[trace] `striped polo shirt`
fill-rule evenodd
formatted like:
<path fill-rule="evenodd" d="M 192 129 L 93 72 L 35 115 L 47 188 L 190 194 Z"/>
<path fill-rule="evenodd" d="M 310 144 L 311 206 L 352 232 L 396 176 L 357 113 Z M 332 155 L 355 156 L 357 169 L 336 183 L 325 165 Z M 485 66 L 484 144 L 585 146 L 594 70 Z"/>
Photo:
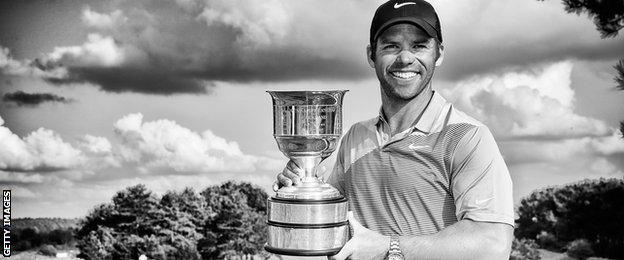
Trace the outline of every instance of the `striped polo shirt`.
<path fill-rule="evenodd" d="M 342 138 L 334 169 L 327 181 L 342 192 L 349 199 L 349 208 L 364 226 L 385 235 L 423 235 L 435 233 L 462 219 L 514 224 L 514 215 L 512 195 L 512 184 L 507 167 L 491 133 L 486 126 L 456 109 L 435 91 L 432 98 L 418 121 L 410 128 L 393 136 L 389 135 L 389 126 L 381 112 L 378 117 L 354 124 Z"/>

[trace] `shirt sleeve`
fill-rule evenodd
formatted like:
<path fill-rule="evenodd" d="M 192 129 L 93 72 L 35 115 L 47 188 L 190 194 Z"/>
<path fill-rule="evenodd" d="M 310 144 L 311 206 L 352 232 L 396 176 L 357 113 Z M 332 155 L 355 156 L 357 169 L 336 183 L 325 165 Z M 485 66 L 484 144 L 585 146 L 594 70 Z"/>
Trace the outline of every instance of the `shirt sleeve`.
<path fill-rule="evenodd" d="M 337 152 L 336 160 L 333 169 L 328 178 L 326 182 L 339 190 L 342 195 L 346 197 L 347 195 L 345 192 L 343 174 L 344 176 L 344 156 L 343 147 L 342 142 Z"/>
<path fill-rule="evenodd" d="M 337 150 L 336 160 L 332 171 L 326 180 L 327 183 L 338 189 L 343 196 L 347 197 L 345 186 L 345 182 L 344 178 L 345 172 L 345 149 L 348 149 L 345 144 L 350 137 L 350 135 L 353 129 L 353 125 L 343 136 L 340 141 L 340 144 Z"/>
<path fill-rule="evenodd" d="M 496 143 L 489 129 L 484 126 L 478 126 L 466 133 L 456 146 L 452 159 L 451 180 L 452 191 L 456 207 L 456 216 L 458 220 L 465 219 L 470 219 L 474 221 L 493 222 L 503 223 L 514 226 L 514 215 L 512 191 L 512 183 L 509 172 Z"/>

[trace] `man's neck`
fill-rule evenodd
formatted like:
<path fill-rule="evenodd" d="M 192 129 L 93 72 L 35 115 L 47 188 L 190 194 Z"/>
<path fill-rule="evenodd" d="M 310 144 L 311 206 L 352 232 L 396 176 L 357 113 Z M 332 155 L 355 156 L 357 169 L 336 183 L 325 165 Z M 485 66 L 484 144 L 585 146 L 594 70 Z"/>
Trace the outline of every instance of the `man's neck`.
<path fill-rule="evenodd" d="M 384 116 L 390 127 L 390 132 L 392 136 L 411 127 L 424 111 L 433 94 L 433 91 L 430 84 L 426 88 L 411 100 L 402 100 L 389 97 L 382 93 L 382 107 Z"/>

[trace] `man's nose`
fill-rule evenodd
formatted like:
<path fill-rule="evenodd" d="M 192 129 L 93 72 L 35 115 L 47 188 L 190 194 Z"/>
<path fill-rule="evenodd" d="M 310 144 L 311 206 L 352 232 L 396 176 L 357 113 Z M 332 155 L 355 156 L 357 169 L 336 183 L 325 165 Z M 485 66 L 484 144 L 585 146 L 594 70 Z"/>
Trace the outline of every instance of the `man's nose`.
<path fill-rule="evenodd" d="M 408 50 L 402 50 L 399 54 L 396 61 L 397 61 L 397 63 L 408 65 L 406 64 L 412 64 L 415 60 L 415 54 Z"/>

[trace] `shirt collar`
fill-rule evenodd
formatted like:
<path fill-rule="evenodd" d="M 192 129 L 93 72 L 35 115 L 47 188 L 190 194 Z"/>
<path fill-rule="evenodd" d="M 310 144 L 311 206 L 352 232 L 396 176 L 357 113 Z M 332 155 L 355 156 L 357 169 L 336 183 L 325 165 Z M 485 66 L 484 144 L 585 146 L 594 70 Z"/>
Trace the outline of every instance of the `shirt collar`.
<path fill-rule="evenodd" d="M 434 91 L 432 97 L 419 120 L 412 127 L 422 132 L 427 133 L 431 132 L 433 129 L 437 118 L 439 117 L 440 113 L 446 104 L 447 102 L 438 92 Z M 381 123 L 388 124 L 385 119 L 382 106 L 379 110 L 377 125 Z"/>

